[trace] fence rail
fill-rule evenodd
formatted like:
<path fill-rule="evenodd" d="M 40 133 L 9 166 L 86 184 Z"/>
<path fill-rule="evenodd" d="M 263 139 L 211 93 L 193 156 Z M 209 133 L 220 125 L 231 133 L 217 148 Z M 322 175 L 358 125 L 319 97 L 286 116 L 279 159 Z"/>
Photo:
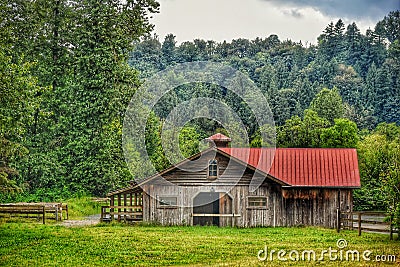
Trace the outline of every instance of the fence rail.
<path fill-rule="evenodd" d="M 114 221 L 116 216 L 118 221 L 124 220 L 125 221 L 142 221 L 143 219 L 143 215 L 142 206 L 137 205 L 135 206 L 102 206 L 101 209 L 101 221 L 105 222 Z"/>
<path fill-rule="evenodd" d="M 192 214 L 193 217 L 241 217 L 241 215 L 239 214 Z"/>
<path fill-rule="evenodd" d="M 397 233 L 399 237 L 399 230 L 394 228 L 393 223 L 393 217 L 386 213 L 382 212 L 342 212 L 338 211 L 338 225 L 337 230 L 343 229 L 358 230 L 358 235 L 361 236 L 362 232 L 370 232 L 389 233 L 391 241 L 393 238 L 393 234 Z"/>
<path fill-rule="evenodd" d="M 10 216 L 15 215 L 26 215 L 29 219 L 29 215 L 34 215 L 41 216 L 43 224 L 45 224 L 46 214 L 54 214 L 54 217 L 47 217 L 47 219 L 54 219 L 57 221 L 63 220 L 63 212 L 64 210 L 66 219 L 68 219 L 68 205 L 60 203 L 8 203 L 6 204 L 0 204 L 0 214 L 6 214 Z"/>

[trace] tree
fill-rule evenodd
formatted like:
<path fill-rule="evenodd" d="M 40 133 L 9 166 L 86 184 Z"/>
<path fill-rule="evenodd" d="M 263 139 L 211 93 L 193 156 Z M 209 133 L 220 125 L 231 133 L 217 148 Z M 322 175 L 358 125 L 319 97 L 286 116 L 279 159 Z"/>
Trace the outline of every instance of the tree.
<path fill-rule="evenodd" d="M 127 65 L 128 54 L 141 36 L 149 32 L 152 28 L 147 15 L 158 11 L 159 4 L 153 0 L 138 1 L 96 0 L 69 1 L 65 0 L 47 1 L 43 0 L 31 1 L 14 0 L 10 6 L 1 2 L 1 7 L 11 8 L 10 12 L 6 14 L 5 23 L 1 24 L 16 30 L 15 38 L 9 38 L 13 46 L 12 53 L 20 57 L 25 50 L 31 59 L 38 62 L 33 71 L 38 74 L 38 84 L 50 86 L 51 90 L 44 95 L 37 94 L 44 100 L 34 114 L 34 126 L 24 143 L 31 152 L 29 161 L 20 161 L 24 178 L 34 190 L 39 187 L 62 188 L 72 192 L 87 191 L 95 195 L 103 195 L 110 189 L 130 179 L 122 154 L 121 137 L 122 120 L 126 106 L 139 84 L 136 72 Z M 50 180 L 46 175 L 51 174 Z"/>
<path fill-rule="evenodd" d="M 392 11 L 380 21 L 376 24 L 375 31 L 376 33 L 385 38 L 387 38 L 390 43 L 400 39 L 400 10 L 395 10 L 397 11 Z"/>
<path fill-rule="evenodd" d="M 321 135 L 321 146 L 329 148 L 355 148 L 357 144 L 358 140 L 358 132 L 357 125 L 353 122 L 347 119 L 334 119 L 335 124 L 333 126 L 322 130 Z"/>
<path fill-rule="evenodd" d="M 194 127 L 186 126 L 184 127 L 183 127 L 179 133 L 179 145 L 182 155 L 187 158 L 196 154 L 200 152 L 199 148 L 200 136 L 200 135 Z"/>
<path fill-rule="evenodd" d="M 274 126 L 267 124 L 259 127 L 259 129 L 255 132 L 251 138 L 250 147 L 275 147 L 276 145 L 276 131 Z"/>
<path fill-rule="evenodd" d="M 334 29 L 334 40 L 335 54 L 337 58 L 341 61 L 343 61 L 345 57 L 344 53 L 345 51 L 345 44 L 344 35 L 345 25 L 341 19 L 339 19 L 336 23 Z"/>
<path fill-rule="evenodd" d="M 299 115 L 301 111 L 300 110 L 300 106 L 298 102 L 295 98 L 295 91 L 292 89 L 281 89 L 272 97 L 271 102 L 272 109 L 274 112 L 274 117 L 276 125 L 283 125 L 285 121 L 294 115 Z"/>
<path fill-rule="evenodd" d="M 340 64 L 339 67 L 339 73 L 334 78 L 332 82 L 333 86 L 338 89 L 338 91 L 343 100 L 351 105 L 358 104 L 360 97 L 360 92 L 362 92 L 364 88 L 363 87 L 364 85 L 362 80 L 353 68 L 349 66 L 350 67 Z"/>
<path fill-rule="evenodd" d="M 400 116 L 398 108 L 398 103 L 400 90 L 392 85 L 393 83 L 393 79 L 391 73 L 392 71 L 390 66 L 385 63 L 378 71 L 377 75 L 376 84 L 375 90 L 376 90 L 375 100 L 375 104 L 374 109 L 379 122 L 387 121 L 390 122 L 400 122 Z"/>
<path fill-rule="evenodd" d="M 362 40 L 362 36 L 359 29 L 356 24 L 356 23 L 352 22 L 354 23 L 348 25 L 347 29 L 344 36 L 347 49 L 346 54 L 346 63 L 350 65 L 355 66 L 356 64 L 360 59 L 362 53 L 361 46 Z"/>
<path fill-rule="evenodd" d="M 33 120 L 33 114 L 37 105 L 34 96 L 43 89 L 37 85 L 37 79 L 30 73 L 31 63 L 18 62 L 18 64 L 12 63 L 12 58 L 5 55 L 2 49 L 0 49 L 0 146 L 0 193 L 7 193 L 20 191 L 15 179 L 19 176 L 18 170 L 13 166 L 18 158 L 25 156 L 29 151 L 24 145 L 24 137 Z M 5 47 L 1 43 L 0 47 Z"/>
<path fill-rule="evenodd" d="M 344 32 L 345 26 L 342 20 L 340 18 L 335 24 L 332 22 L 327 26 L 322 34 L 318 37 L 319 45 L 319 53 L 324 60 L 330 60 L 335 57 L 342 61 L 344 58 Z"/>
<path fill-rule="evenodd" d="M 297 78 L 294 82 L 294 87 L 297 100 L 298 99 L 301 109 L 303 110 L 307 109 L 318 91 L 318 85 L 316 82 L 312 83 L 304 73 L 300 73 Z"/>
<path fill-rule="evenodd" d="M 376 129 L 369 135 L 359 142 L 358 146 L 359 164 L 362 188 L 355 191 L 354 196 L 356 208 L 360 210 L 387 210 L 394 218 L 394 222 L 397 227 L 400 225 L 400 164 L 400 127 L 393 123 L 391 124 L 382 123 L 378 125 Z"/>
<path fill-rule="evenodd" d="M 69 121 L 70 125 L 59 125 L 63 128 L 57 129 L 57 135 L 64 136 L 60 149 L 61 155 L 75 155 L 62 160 L 67 172 L 67 183 L 72 185 L 71 191 L 76 191 L 82 188 L 95 195 L 101 195 L 124 182 L 131 179 L 125 167 L 120 141 L 122 137 L 122 122 L 125 109 L 139 83 L 134 70 L 130 69 L 126 63 L 128 56 L 127 52 L 132 50 L 132 44 L 142 35 L 146 33 L 152 28 L 146 18 L 148 12 L 153 12 L 159 7 L 155 1 L 149 0 L 138 3 L 131 1 L 107 1 L 101 2 L 90 0 L 78 2 L 73 6 L 75 23 L 71 34 L 74 47 L 74 54 L 75 64 L 70 83 L 60 96 L 69 102 L 63 111 Z M 63 133 L 66 128 L 67 134 Z"/>
<path fill-rule="evenodd" d="M 176 49 L 176 43 L 175 36 L 172 34 L 167 34 L 161 48 L 163 58 L 167 65 L 169 65 L 176 61 L 176 57 L 175 51 Z"/>
<path fill-rule="evenodd" d="M 312 101 L 310 105 L 310 109 L 316 112 L 319 116 L 328 120 L 332 124 L 334 123 L 334 119 L 342 118 L 344 112 L 344 108 L 342 99 L 336 88 L 330 90 L 325 88 L 320 91 Z"/>
<path fill-rule="evenodd" d="M 365 103 L 366 106 L 375 107 L 376 103 L 376 91 L 378 83 L 378 70 L 375 64 L 373 62 L 372 65 L 369 67 L 368 72 L 366 78 L 366 86 L 364 90 L 362 91 L 361 95 L 363 103 Z"/>
<path fill-rule="evenodd" d="M 280 147 L 321 147 L 321 134 L 324 129 L 329 126 L 329 122 L 327 120 L 320 117 L 318 115 L 315 111 L 309 109 L 305 110 L 303 119 L 297 116 L 294 116 L 286 121 L 284 125 L 278 128 L 277 133 L 277 145 Z"/>
<path fill-rule="evenodd" d="M 267 99 L 271 99 L 277 92 L 278 88 L 277 81 L 277 76 L 275 68 L 270 64 L 268 63 L 261 67 L 256 69 L 255 71 L 255 75 L 257 78 L 258 84 L 261 90 Z"/>
<path fill-rule="evenodd" d="M 137 42 L 130 55 L 128 63 L 135 69 L 138 70 L 141 78 L 145 78 L 149 77 L 155 73 L 165 68 L 165 64 L 163 60 L 161 49 L 161 44 L 156 36 L 146 35 L 141 42 Z"/>

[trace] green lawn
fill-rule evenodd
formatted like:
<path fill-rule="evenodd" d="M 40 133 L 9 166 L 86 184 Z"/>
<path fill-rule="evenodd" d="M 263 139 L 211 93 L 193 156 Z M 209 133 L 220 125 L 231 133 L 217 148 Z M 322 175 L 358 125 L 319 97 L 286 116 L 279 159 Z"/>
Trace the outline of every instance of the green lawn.
<path fill-rule="evenodd" d="M 54 225 L 42 225 L 38 223 L 19 223 L 9 222 L 0 224 L 0 266 L 142 266 L 182 265 L 191 266 L 305 266 L 314 265 L 337 266 L 339 262 L 328 262 L 329 256 L 325 256 L 325 262 L 310 261 L 278 261 L 275 253 L 274 260 L 262 262 L 257 259 L 257 252 L 267 245 L 269 251 L 283 249 L 287 251 L 298 249 L 301 254 L 304 249 L 315 250 L 318 257 L 323 249 L 337 249 L 337 240 L 342 238 L 348 242 L 348 246 L 342 250 L 357 250 L 361 252 L 367 249 L 373 251 L 370 257 L 373 261 L 376 254 L 394 255 L 398 258 L 396 263 L 387 264 L 387 266 L 399 264 L 400 256 L 400 241 L 390 241 L 387 235 L 363 233 L 363 237 L 358 237 L 356 231 L 344 231 L 338 234 L 334 230 L 310 227 L 306 228 L 256 228 L 248 229 L 205 227 L 166 227 L 144 226 L 128 226 L 119 224 L 107 225 L 103 224 L 91 227 L 71 228 Z M 344 266 L 361 266 L 372 263 L 361 260 L 360 262 L 340 262 Z"/>

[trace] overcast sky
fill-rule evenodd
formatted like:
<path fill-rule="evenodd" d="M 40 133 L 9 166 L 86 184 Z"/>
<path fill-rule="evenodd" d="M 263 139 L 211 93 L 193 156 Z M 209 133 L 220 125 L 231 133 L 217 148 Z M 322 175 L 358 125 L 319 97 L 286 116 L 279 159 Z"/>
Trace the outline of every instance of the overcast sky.
<path fill-rule="evenodd" d="M 220 42 L 224 40 L 228 41 L 239 38 L 253 39 L 257 37 L 265 38 L 272 34 L 277 34 L 281 40 L 290 39 L 294 41 L 302 40 L 303 44 L 310 43 L 316 43 L 317 38 L 331 21 L 335 22 L 341 17 L 346 24 L 355 22 L 364 34 L 368 28 L 373 29 L 376 23 L 391 11 L 400 10 L 400 0 L 158 0 L 160 4 L 160 14 L 156 14 L 152 20 L 155 25 L 155 32 L 162 42 L 166 34 L 173 33 L 179 43 L 196 39 L 214 40 Z"/>

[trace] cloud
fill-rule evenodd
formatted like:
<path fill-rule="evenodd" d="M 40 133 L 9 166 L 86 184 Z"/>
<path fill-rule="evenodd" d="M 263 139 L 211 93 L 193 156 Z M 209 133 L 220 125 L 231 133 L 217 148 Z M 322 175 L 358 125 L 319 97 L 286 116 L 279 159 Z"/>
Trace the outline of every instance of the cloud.
<path fill-rule="evenodd" d="M 267 1 L 277 5 L 295 7 L 295 8 L 310 7 L 314 8 L 324 14 L 330 16 L 351 19 L 363 19 L 380 20 L 391 11 L 400 10 L 400 0 L 330 0 L 260 0 L 263 1 Z M 292 15 L 297 15 L 295 11 Z"/>
<path fill-rule="evenodd" d="M 294 17 L 295 18 L 300 18 L 304 17 L 304 16 L 301 11 L 302 10 L 300 10 L 296 8 L 291 8 L 293 9 L 284 9 L 282 12 L 283 14 Z"/>

